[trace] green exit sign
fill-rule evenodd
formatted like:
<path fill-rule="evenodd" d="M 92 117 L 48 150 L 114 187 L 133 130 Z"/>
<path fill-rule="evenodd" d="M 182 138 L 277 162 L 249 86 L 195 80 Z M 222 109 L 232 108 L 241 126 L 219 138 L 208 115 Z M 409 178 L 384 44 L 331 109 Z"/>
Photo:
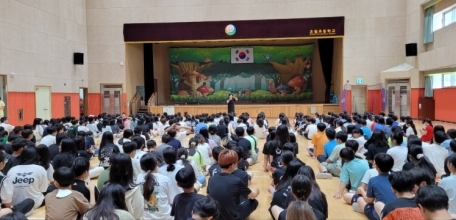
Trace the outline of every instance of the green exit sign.
<path fill-rule="evenodd" d="M 357 84 L 363 84 L 363 78 L 357 78 L 356 81 Z"/>

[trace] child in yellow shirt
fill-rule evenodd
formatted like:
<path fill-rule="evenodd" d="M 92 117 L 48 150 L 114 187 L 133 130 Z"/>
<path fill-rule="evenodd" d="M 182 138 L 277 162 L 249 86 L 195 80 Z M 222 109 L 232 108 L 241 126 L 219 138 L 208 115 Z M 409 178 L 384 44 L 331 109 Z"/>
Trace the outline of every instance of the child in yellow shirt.
<path fill-rule="evenodd" d="M 323 123 L 319 123 L 317 126 L 317 132 L 313 135 L 311 143 L 313 144 L 313 147 L 309 147 L 309 151 L 311 154 L 312 158 L 314 158 L 315 159 L 317 155 L 323 155 L 324 153 L 324 144 L 329 141 L 328 140 L 327 137 L 325 133 L 326 125 Z"/>

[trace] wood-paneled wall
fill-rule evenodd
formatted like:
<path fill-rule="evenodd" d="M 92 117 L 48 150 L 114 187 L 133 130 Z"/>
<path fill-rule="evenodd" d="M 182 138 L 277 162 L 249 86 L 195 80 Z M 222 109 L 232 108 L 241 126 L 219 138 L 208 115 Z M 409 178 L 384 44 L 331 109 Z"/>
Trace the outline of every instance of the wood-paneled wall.
<path fill-rule="evenodd" d="M 244 112 L 248 112 L 251 116 L 251 117 L 255 117 L 258 113 L 263 112 L 265 113 L 267 117 L 271 117 L 273 118 L 278 117 L 279 113 L 283 112 L 289 117 L 294 117 L 296 112 L 301 112 L 305 114 L 311 114 L 311 108 L 314 107 L 317 113 L 326 114 L 331 111 L 334 112 L 340 112 L 340 108 L 338 104 L 284 104 L 280 105 L 272 104 L 257 104 L 255 105 L 236 105 L 235 108 L 236 112 L 238 115 Z M 182 113 L 187 112 L 192 115 L 206 113 L 210 114 L 214 113 L 225 112 L 227 111 L 227 105 L 187 105 L 185 106 L 175 106 L 175 113 L 180 112 Z M 152 113 L 163 113 L 163 106 L 149 106 L 149 111 Z"/>

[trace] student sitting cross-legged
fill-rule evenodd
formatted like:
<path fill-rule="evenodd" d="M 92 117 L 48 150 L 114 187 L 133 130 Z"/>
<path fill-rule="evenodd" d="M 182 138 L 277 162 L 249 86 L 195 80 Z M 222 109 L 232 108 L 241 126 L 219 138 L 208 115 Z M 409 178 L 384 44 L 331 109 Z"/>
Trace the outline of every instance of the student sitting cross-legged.
<path fill-rule="evenodd" d="M 46 219 L 52 220 L 55 219 L 76 219 L 83 214 L 92 206 L 95 204 L 95 198 L 94 185 L 90 181 L 86 182 L 86 186 L 90 193 L 90 203 L 84 196 L 84 195 L 77 191 L 71 190 L 71 185 L 73 182 L 75 175 L 72 169 L 66 167 L 62 167 L 55 171 L 53 175 L 57 189 L 52 192 L 48 193 L 45 197 L 45 201 Z"/>
<path fill-rule="evenodd" d="M 391 185 L 388 180 L 389 172 L 393 168 L 394 164 L 394 159 L 388 154 L 380 153 L 375 156 L 374 160 L 374 164 L 378 172 L 378 176 L 372 177 L 369 181 L 367 186 L 367 190 L 361 187 L 358 188 L 357 193 L 353 197 L 352 202 L 358 206 L 359 210 L 365 214 L 370 220 L 379 219 L 379 218 L 374 208 L 374 202 L 381 202 L 385 204 L 397 198 L 395 194 L 391 191 Z M 358 207 L 354 207 L 355 210 Z"/>
<path fill-rule="evenodd" d="M 350 192 L 355 192 L 360 185 L 361 185 L 361 181 L 365 173 L 369 168 L 368 164 L 366 160 L 360 159 L 355 157 L 355 153 L 352 148 L 346 147 L 340 151 L 340 155 L 341 159 L 345 162 L 342 168 L 340 179 L 340 184 L 339 188 L 337 192 L 334 196 L 335 199 L 340 199 L 345 188 L 346 189 L 348 184 L 350 184 L 350 189 L 349 187 Z M 347 203 L 351 204 L 351 199 L 352 199 L 350 194 L 344 195 L 344 199 Z M 357 145 L 357 141 L 353 141 L 354 144 Z"/>

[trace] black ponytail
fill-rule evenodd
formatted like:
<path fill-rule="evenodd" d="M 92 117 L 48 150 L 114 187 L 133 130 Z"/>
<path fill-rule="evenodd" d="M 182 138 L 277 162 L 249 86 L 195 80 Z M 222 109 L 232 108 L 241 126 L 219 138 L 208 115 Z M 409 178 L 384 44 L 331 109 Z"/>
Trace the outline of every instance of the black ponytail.
<path fill-rule="evenodd" d="M 146 172 L 145 178 L 144 176 L 145 181 L 143 185 L 143 196 L 146 201 L 147 201 L 151 198 L 150 197 L 154 191 L 154 188 L 156 184 L 156 179 L 152 172 L 152 171 L 156 170 L 158 163 L 157 159 L 152 153 L 148 153 L 144 155 L 143 155 L 140 160 L 141 169 Z"/>

